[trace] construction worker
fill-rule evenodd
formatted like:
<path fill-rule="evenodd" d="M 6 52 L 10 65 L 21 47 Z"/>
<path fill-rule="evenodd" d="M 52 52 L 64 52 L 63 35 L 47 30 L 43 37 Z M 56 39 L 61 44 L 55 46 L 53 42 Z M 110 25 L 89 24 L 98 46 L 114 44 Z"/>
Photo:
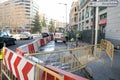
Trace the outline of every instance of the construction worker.
<path fill-rule="evenodd" d="M 74 38 L 72 38 L 71 37 L 70 42 L 74 42 Z"/>
<path fill-rule="evenodd" d="M 76 39 L 80 40 L 81 36 L 79 32 L 76 34 Z"/>
<path fill-rule="evenodd" d="M 68 37 L 69 33 L 67 31 L 65 34 L 66 41 L 68 41 Z"/>

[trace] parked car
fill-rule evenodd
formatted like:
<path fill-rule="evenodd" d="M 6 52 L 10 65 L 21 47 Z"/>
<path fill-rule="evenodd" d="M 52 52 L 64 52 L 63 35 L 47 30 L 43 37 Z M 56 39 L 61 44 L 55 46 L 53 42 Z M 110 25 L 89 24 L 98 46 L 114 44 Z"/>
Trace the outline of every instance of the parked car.
<path fill-rule="evenodd" d="M 42 38 L 48 37 L 50 35 L 47 33 L 42 33 Z"/>
<path fill-rule="evenodd" d="M 29 39 L 27 40 L 32 39 L 33 39 L 33 37 L 31 33 L 29 32 L 22 32 L 20 35 L 20 40 Z"/>
<path fill-rule="evenodd" d="M 11 45 L 15 45 L 15 43 L 16 39 L 11 37 L 13 36 L 6 32 L 0 32 L 0 45 L 2 48 L 5 44 L 6 46 Z"/>

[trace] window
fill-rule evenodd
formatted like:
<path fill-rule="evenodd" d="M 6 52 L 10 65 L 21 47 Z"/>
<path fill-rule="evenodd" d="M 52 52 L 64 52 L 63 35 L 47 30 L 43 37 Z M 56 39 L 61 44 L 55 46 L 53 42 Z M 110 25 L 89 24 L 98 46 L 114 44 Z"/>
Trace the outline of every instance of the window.
<path fill-rule="evenodd" d="M 107 13 L 100 15 L 100 19 L 108 18 L 107 17 Z"/>
<path fill-rule="evenodd" d="M 94 9 L 92 7 L 91 12 L 91 17 L 94 13 Z"/>
<path fill-rule="evenodd" d="M 76 13 L 77 9 L 75 6 L 75 11 Z"/>
<path fill-rule="evenodd" d="M 79 21 L 81 21 L 81 13 L 79 13 Z"/>
<path fill-rule="evenodd" d="M 99 7 L 99 11 L 105 10 L 107 7 Z"/>
<path fill-rule="evenodd" d="M 88 18 L 89 16 L 89 7 L 87 5 L 85 17 Z"/>
<path fill-rule="evenodd" d="M 74 18 L 74 22 L 77 22 L 77 18 L 75 16 Z"/>
<path fill-rule="evenodd" d="M 82 12 L 82 20 L 84 20 L 84 9 Z"/>
<path fill-rule="evenodd" d="M 86 23 L 87 25 L 89 22 L 89 20 L 87 20 Z"/>

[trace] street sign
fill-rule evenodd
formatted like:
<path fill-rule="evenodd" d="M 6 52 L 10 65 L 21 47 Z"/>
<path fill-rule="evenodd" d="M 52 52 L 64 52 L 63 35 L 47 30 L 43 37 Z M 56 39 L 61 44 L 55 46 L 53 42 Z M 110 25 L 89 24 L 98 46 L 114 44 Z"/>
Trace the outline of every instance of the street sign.
<path fill-rule="evenodd" d="M 118 1 L 91 1 L 90 3 L 89 1 L 89 6 L 96 7 L 101 7 L 99 6 L 106 7 L 113 7 L 118 5 Z"/>

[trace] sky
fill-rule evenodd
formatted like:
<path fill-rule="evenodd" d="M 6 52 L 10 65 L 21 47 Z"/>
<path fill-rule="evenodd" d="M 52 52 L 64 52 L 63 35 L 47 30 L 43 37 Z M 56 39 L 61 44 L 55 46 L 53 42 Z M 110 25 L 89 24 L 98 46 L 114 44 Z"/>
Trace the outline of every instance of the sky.
<path fill-rule="evenodd" d="M 67 22 L 69 22 L 69 14 L 71 6 L 73 1 L 77 1 L 75 0 L 37 0 L 39 1 L 38 5 L 39 3 L 39 11 L 40 13 L 44 13 L 48 16 L 47 17 L 51 18 L 64 22 L 66 22 L 66 6 L 64 4 L 60 4 L 58 3 L 63 3 L 67 4 Z"/>
<path fill-rule="evenodd" d="M 37 0 L 38 2 L 39 8 L 39 12 L 45 14 L 46 14 L 47 17 L 50 18 L 58 20 L 62 22 L 66 22 L 66 6 L 62 4 L 58 4 L 61 3 L 67 4 L 67 22 L 69 22 L 69 14 L 71 6 L 73 1 L 78 1 L 76 0 Z M 1 2 L 6 1 L 8 0 L 0 0 Z"/>

